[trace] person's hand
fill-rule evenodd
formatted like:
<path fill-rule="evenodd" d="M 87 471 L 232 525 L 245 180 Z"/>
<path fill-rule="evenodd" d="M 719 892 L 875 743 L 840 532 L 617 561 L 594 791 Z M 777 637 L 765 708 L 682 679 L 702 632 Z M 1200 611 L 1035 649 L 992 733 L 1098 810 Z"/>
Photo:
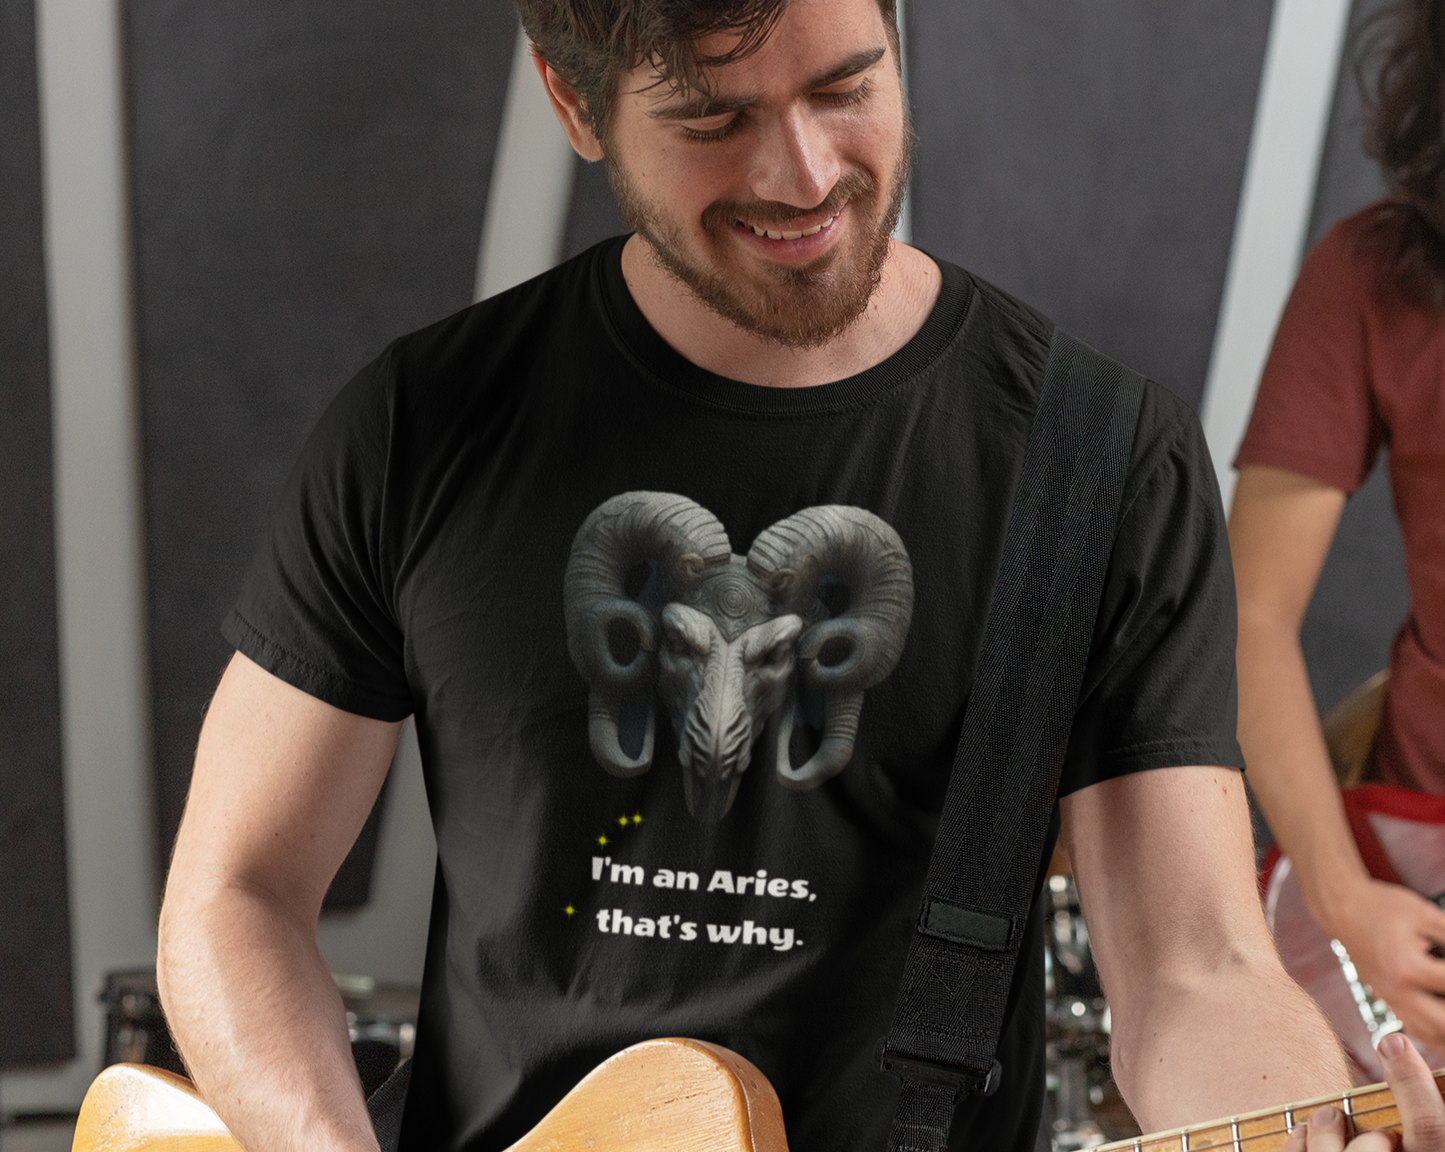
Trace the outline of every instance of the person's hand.
<path fill-rule="evenodd" d="M 1401 886 L 1367 878 L 1345 897 L 1335 901 L 1322 925 L 1344 944 L 1363 981 L 1397 1014 L 1409 1034 L 1434 1051 L 1445 1053 L 1445 978 L 1445 960 L 1430 954 L 1435 945 L 1445 946 L 1445 912 L 1423 897 Z"/>
<path fill-rule="evenodd" d="M 1395 1097 L 1402 1121 L 1403 1137 L 1379 1131 L 1366 1132 L 1346 1144 L 1344 1116 L 1332 1107 L 1319 1107 L 1309 1118 L 1307 1123 L 1297 1125 L 1280 1152 L 1389 1152 L 1398 1147 L 1403 1152 L 1445 1152 L 1445 1104 L 1427 1065 L 1414 1046 L 1397 1032 L 1384 1038 L 1377 1049 L 1386 1077 Z"/>

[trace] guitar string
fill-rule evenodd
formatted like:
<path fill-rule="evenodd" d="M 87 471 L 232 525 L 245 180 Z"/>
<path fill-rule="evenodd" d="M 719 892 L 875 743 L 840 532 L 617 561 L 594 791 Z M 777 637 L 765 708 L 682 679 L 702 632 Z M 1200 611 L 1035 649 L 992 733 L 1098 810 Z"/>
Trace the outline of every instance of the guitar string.
<path fill-rule="evenodd" d="M 1150 1137 L 1136 1137 L 1102 1146 L 1095 1152 L 1128 1152 L 1132 1149 L 1143 1149 L 1147 1152 L 1152 1145 L 1165 1145 L 1180 1142 L 1182 1136 L 1199 1134 L 1228 1126 L 1237 1131 L 1238 1119 L 1197 1126 L 1179 1133 Z M 1279 1128 L 1240 1136 L 1230 1143 L 1214 1144 L 1213 1148 L 1245 1147 L 1251 1142 L 1292 1133 L 1291 1128 Z M 1394 1102 L 1363 1110 L 1353 1110 L 1345 1117 L 1356 1124 L 1355 1136 L 1363 1133 L 1358 1128 L 1358 1121 L 1373 1114 L 1397 1108 Z M 1338 1105 L 1323 1102 L 1315 1107 L 1328 1105 L 1338 1109 Z M 1352 1100 L 1354 1096 L 1341 1096 L 1339 1101 Z M 1382 1128 L 1387 1131 L 1392 1125 L 1387 1125 Z M 1281 1110 L 1280 1116 L 1287 1110 Z"/>

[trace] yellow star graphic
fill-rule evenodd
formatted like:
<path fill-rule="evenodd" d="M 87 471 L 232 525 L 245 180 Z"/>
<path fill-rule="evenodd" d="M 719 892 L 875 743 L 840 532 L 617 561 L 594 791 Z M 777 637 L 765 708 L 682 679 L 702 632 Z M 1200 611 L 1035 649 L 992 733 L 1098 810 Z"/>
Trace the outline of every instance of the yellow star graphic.
<path fill-rule="evenodd" d="M 636 813 L 632 818 L 633 824 L 640 824 L 644 819 L 640 813 Z"/>
<path fill-rule="evenodd" d="M 619 817 L 618 822 L 620 826 L 625 827 L 628 825 L 629 821 L 628 817 L 625 815 Z"/>
<path fill-rule="evenodd" d="M 609 842 L 608 838 L 604 835 L 597 838 L 597 842 L 600 846 L 605 847 Z"/>
<path fill-rule="evenodd" d="M 575 908 L 569 904 L 564 910 L 565 914 L 570 917 L 575 914 Z"/>

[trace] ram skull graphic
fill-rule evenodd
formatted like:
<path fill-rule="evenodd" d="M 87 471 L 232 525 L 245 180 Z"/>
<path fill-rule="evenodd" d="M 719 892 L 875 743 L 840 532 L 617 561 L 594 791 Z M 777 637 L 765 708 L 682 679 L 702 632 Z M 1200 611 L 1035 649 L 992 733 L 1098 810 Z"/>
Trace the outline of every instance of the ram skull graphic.
<path fill-rule="evenodd" d="M 716 822 L 729 810 L 760 735 L 781 783 L 796 790 L 814 789 L 846 767 L 852 757 L 864 692 L 890 674 L 900 657 L 911 619 L 913 592 L 911 564 L 897 532 L 872 513 L 850 506 L 818 506 L 796 513 L 762 532 L 745 557 L 735 555 L 723 526 L 714 515 L 692 500 L 668 493 L 632 492 L 607 500 L 587 518 L 574 540 L 563 586 L 569 654 L 589 685 L 589 742 L 594 757 L 605 770 L 618 777 L 639 776 L 653 764 L 658 700 L 672 718 L 689 811 L 702 822 Z M 801 764 L 793 764 L 794 732 L 820 731 L 816 746 Z"/>

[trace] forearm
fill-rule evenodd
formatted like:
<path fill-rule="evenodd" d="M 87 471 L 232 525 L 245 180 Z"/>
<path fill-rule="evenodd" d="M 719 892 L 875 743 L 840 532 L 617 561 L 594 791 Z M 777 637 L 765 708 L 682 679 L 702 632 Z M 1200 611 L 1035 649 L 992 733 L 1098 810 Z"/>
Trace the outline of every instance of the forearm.
<path fill-rule="evenodd" d="M 1331 910 L 1341 905 L 1350 890 L 1368 878 L 1348 825 L 1322 734 L 1297 633 L 1242 604 L 1238 655 L 1240 712 L 1239 736 L 1248 767 L 1248 781 L 1283 852 L 1291 858 L 1312 911 L 1320 923 L 1329 924 Z"/>
<path fill-rule="evenodd" d="M 162 916 L 158 973 L 168 1023 L 197 1086 L 249 1152 L 375 1152 L 377 1145 L 351 1054 L 342 1003 L 316 947 L 314 927 L 289 916 L 265 893 L 227 886 L 204 894 L 168 895 Z"/>
<path fill-rule="evenodd" d="M 1349 1087 L 1350 1076 L 1335 1036 L 1311 999 L 1287 977 L 1275 960 L 1252 951 L 1232 954 L 1213 967 L 1201 965 L 1160 977 L 1129 1013 L 1113 1014 L 1112 1072 L 1125 1099 L 1145 1132 L 1159 1131 L 1323 1095 Z"/>

